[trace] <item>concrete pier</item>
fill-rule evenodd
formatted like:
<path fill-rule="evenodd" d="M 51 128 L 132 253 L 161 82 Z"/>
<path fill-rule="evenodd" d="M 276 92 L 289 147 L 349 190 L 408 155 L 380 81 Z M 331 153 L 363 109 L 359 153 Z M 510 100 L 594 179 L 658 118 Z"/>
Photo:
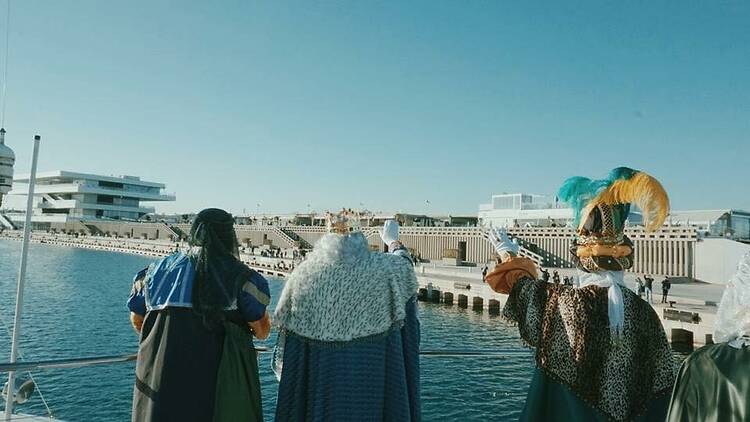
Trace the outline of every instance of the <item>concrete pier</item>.
<path fill-rule="evenodd" d="M 500 302 L 496 300 L 492 299 L 490 299 L 488 303 L 488 312 L 493 315 L 499 315 L 501 311 Z"/>
<path fill-rule="evenodd" d="M 668 338 L 675 343 L 675 349 L 684 350 L 710 343 L 716 318 L 717 306 L 723 292 L 723 286 L 697 283 L 673 284 L 670 293 L 670 303 L 665 304 L 657 303 L 652 304 L 664 327 Z M 424 296 L 420 295 L 420 300 L 426 301 L 426 298 L 442 298 L 440 302 L 451 306 L 455 304 L 460 308 L 497 315 L 501 314 L 507 300 L 507 295 L 496 293 L 483 281 L 480 269 L 468 267 L 453 267 L 433 265 L 421 265 L 416 269 L 420 292 L 424 291 Z M 661 298 L 660 286 L 657 281 L 654 286 L 654 300 L 658 302 Z M 626 283 L 630 289 L 635 285 L 635 275 L 627 274 Z M 558 269 L 561 277 L 572 275 L 576 271 L 569 269 Z"/>

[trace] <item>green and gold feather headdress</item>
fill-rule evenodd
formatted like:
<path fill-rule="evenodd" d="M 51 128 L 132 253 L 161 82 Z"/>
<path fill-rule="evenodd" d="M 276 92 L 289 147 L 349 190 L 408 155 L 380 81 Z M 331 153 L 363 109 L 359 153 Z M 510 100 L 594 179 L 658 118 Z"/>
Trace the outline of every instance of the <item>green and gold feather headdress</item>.
<path fill-rule="evenodd" d="M 643 224 L 648 232 L 657 230 L 665 221 L 669 211 L 669 202 L 668 195 L 659 181 L 646 173 L 625 167 L 620 167 L 611 171 L 605 179 L 595 180 L 583 177 L 572 177 L 565 181 L 559 191 L 559 196 L 561 200 L 570 204 L 575 213 L 575 224 L 579 229 L 593 209 L 599 205 L 618 206 L 625 212 L 622 221 L 618 222 L 621 229 L 630 210 L 630 204 L 637 206 L 641 210 L 643 217 Z"/>
<path fill-rule="evenodd" d="M 583 177 L 573 177 L 565 181 L 558 194 L 561 200 L 568 203 L 574 211 L 577 239 L 571 250 L 578 266 L 587 271 L 614 270 L 620 271 L 633 267 L 633 244 L 624 234 L 624 226 L 630 212 L 631 204 L 636 206 L 642 211 L 643 225 L 647 232 L 656 231 L 664 223 L 669 211 L 669 200 L 666 192 L 660 182 L 648 174 L 625 167 L 620 167 L 611 171 L 605 179 L 595 180 Z"/>

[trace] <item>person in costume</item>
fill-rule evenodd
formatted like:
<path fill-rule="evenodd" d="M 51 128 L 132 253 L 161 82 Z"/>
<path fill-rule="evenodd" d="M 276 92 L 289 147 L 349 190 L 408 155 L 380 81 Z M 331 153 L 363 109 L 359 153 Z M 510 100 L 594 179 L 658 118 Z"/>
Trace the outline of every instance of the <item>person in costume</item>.
<path fill-rule="evenodd" d="M 317 242 L 314 249 L 287 279 L 273 318 L 279 329 L 279 336 L 273 359 L 273 369 L 280 378 L 276 415 L 276 421 L 419 421 L 421 417 L 419 381 L 419 351 L 420 331 L 416 305 L 417 282 L 409 252 L 398 240 L 398 224 L 394 221 L 387 221 L 380 236 L 391 252 L 383 253 L 371 251 L 366 238 L 358 229 L 359 217 L 353 213 L 345 212 L 338 215 L 329 215 L 329 232 Z"/>
<path fill-rule="evenodd" d="M 541 280 L 545 282 L 548 282 L 550 278 L 549 272 L 546 269 L 542 268 L 541 267 L 542 277 L 541 275 Z"/>
<path fill-rule="evenodd" d="M 727 284 L 718 309 L 714 333 L 715 344 L 706 346 L 694 352 L 683 363 L 678 375 L 672 397 L 667 421 L 672 422 L 737 422 L 750 420 L 750 253 L 746 253 L 740 261 L 736 275 Z"/>
<path fill-rule="evenodd" d="M 667 304 L 669 303 L 668 297 L 669 291 L 671 288 L 671 282 L 669 278 L 667 276 L 662 282 L 662 294 L 663 292 L 661 304 L 662 303 Z"/>
<path fill-rule="evenodd" d="M 521 421 L 601 421 L 664 420 L 675 373 L 670 346 L 659 318 L 653 309 L 624 285 L 624 272 L 633 265 L 633 244 L 622 231 L 632 203 L 642 209 L 645 228 L 650 231 L 659 229 L 666 217 L 669 208 L 667 195 L 660 183 L 645 173 L 626 168 L 617 168 L 603 181 L 577 177 L 565 181 L 558 196 L 574 208 L 577 237 L 572 247 L 573 259 L 578 268 L 577 287 L 538 282 L 536 268 L 531 260 L 517 256 L 518 248 L 503 230 L 490 229 L 489 238 L 502 261 L 487 278 L 488 284 L 497 292 L 509 295 L 503 311 L 504 317 L 517 325 L 523 342 L 536 349 L 536 368 L 528 393 Z"/>
<path fill-rule="evenodd" d="M 261 340 L 269 335 L 270 319 L 266 309 L 271 299 L 266 279 L 239 261 L 238 245 L 231 215 L 219 209 L 206 209 L 198 214 L 191 228 L 188 250 L 174 253 L 137 274 L 128 303 L 132 324 L 140 336 L 132 412 L 132 421 L 262 421 L 262 411 L 257 361 L 252 341 L 253 335 Z"/>
<path fill-rule="evenodd" d="M 654 279 L 651 277 L 647 275 L 644 276 L 645 284 L 645 290 L 644 288 L 645 295 L 645 299 L 649 304 L 653 304 L 653 285 Z"/>
<path fill-rule="evenodd" d="M 644 283 L 641 279 L 640 277 L 636 277 L 636 290 L 639 297 L 640 298 L 642 298 L 645 291 L 645 287 Z"/>

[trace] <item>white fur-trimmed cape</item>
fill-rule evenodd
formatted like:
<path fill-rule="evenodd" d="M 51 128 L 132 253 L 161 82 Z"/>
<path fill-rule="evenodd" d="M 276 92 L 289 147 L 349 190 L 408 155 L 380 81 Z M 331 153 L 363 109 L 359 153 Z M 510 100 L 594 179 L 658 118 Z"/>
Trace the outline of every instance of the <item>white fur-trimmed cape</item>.
<path fill-rule="evenodd" d="M 306 338 L 322 341 L 348 341 L 387 332 L 394 324 L 403 322 L 405 318 L 405 305 L 416 293 L 418 285 L 413 268 L 409 261 L 400 256 L 369 251 L 367 239 L 360 232 L 347 235 L 327 234 L 316 243 L 314 251 L 300 264 L 288 278 L 275 311 L 275 323 L 283 330 L 287 330 Z"/>

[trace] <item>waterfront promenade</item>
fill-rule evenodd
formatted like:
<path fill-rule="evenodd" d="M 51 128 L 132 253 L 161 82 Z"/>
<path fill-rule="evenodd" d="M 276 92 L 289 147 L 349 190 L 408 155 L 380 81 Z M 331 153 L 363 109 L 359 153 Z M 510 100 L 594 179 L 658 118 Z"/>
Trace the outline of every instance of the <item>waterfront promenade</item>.
<path fill-rule="evenodd" d="M 670 341 L 679 342 L 688 342 L 695 345 L 703 345 L 711 341 L 719 301 L 725 286 L 692 281 L 672 279 L 672 286 L 668 297 L 669 303 L 665 304 L 660 303 L 662 298 L 661 279 L 657 279 L 653 286 L 653 307 L 660 318 Z M 508 296 L 494 292 L 482 279 L 481 268 L 475 267 L 454 267 L 428 263 L 418 266 L 416 270 L 420 288 L 420 300 L 452 306 L 457 306 L 481 312 L 488 312 L 492 314 L 499 314 L 504 306 Z M 627 287 L 635 292 L 636 288 L 635 278 L 643 275 L 627 273 L 625 278 Z M 550 273 L 557 270 L 561 278 L 575 275 L 575 269 L 549 268 Z"/>
<path fill-rule="evenodd" d="M 685 277 L 701 278 L 701 257 L 715 254 L 698 253 L 699 237 L 695 228 L 663 226 L 658 232 L 646 233 L 642 228 L 630 227 L 625 232 L 633 241 L 638 252 L 632 272 Z M 481 227 L 430 227 L 402 226 L 400 232 L 400 239 L 405 246 L 426 260 L 435 261 L 453 257 L 463 263 L 482 265 L 492 260 L 494 251 Z M 105 237 L 119 239 L 174 241 L 186 239 L 191 225 L 186 223 L 169 224 L 162 222 L 92 221 L 76 221 L 63 224 L 53 224 L 48 230 L 50 234 L 64 234 L 87 237 Z M 570 227 L 529 227 L 525 228 L 509 228 L 509 233 L 519 241 L 521 254 L 546 267 L 572 267 L 569 248 L 575 233 Z M 246 246 L 266 246 L 285 249 L 310 249 L 326 232 L 325 227 L 276 224 L 235 224 L 235 230 L 240 244 Z M 382 247 L 379 235 L 380 226 L 366 226 L 361 229 L 373 248 Z M 724 278 L 709 276 L 703 279 L 714 283 L 713 278 Z"/>
<path fill-rule="evenodd" d="M 670 303 L 661 305 L 661 277 L 654 282 L 653 306 L 660 318 L 671 341 L 683 341 L 688 339 L 690 344 L 701 345 L 710 342 L 718 305 L 724 286 L 679 279 L 673 281 L 669 296 Z M 423 263 L 415 267 L 420 287 L 420 300 L 452 306 L 458 306 L 492 314 L 499 314 L 507 299 L 506 295 L 495 293 L 483 282 L 480 267 L 442 265 L 439 261 L 434 263 Z M 43 233 L 32 233 L 32 242 L 53 245 L 141 255 L 157 258 L 165 256 L 187 245 L 180 241 L 135 239 Z M 253 249 L 241 247 L 240 258 L 247 265 L 264 275 L 281 278 L 286 277 L 299 262 L 292 259 L 268 257 L 247 253 Z M 0 232 L 0 238 L 21 240 L 22 234 L 18 231 Z M 561 278 L 574 275 L 576 270 L 568 268 L 549 268 L 550 272 L 557 270 Z M 627 273 L 626 284 L 630 289 L 635 289 L 635 277 L 641 274 Z"/>

